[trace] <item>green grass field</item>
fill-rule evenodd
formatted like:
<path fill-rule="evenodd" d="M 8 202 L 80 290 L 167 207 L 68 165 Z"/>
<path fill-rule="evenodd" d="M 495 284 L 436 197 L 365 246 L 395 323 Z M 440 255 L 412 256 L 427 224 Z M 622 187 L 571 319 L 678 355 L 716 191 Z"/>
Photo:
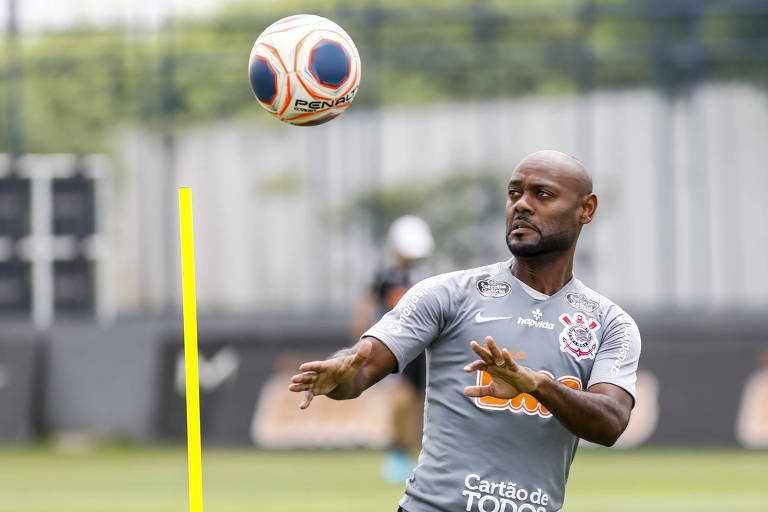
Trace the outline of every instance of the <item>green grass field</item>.
<path fill-rule="evenodd" d="M 618 450 L 581 450 L 573 464 L 564 510 L 570 512 L 665 512 L 755 512 L 768 510 L 768 452 L 669 450 L 622 451 Z M 58 454 L 47 448 L 0 448 L 0 512 L 115 512 L 188 511 L 186 454 L 183 448 L 104 448 L 80 454 Z M 359 451 L 343 452 L 264 452 L 244 449 L 240 450 L 204 449 L 203 462 L 204 510 L 212 512 L 394 512 L 403 486 L 386 484 L 379 477 L 380 452 Z"/>

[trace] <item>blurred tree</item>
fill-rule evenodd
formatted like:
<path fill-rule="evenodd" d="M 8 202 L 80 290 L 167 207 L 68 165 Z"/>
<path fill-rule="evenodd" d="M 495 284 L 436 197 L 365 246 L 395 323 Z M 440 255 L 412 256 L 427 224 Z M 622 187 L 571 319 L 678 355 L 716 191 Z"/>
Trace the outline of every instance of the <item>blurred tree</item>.
<path fill-rule="evenodd" d="M 330 214 L 336 226 L 356 222 L 379 226 L 380 231 L 373 233 L 374 237 L 383 243 L 387 234 L 386 228 L 398 217 L 408 214 L 414 214 L 424 219 L 431 227 L 436 243 L 436 255 L 450 255 L 450 263 L 447 267 L 459 267 L 478 264 L 490 257 L 503 257 L 503 211 L 506 198 L 503 178 L 489 172 L 478 174 L 460 168 L 452 176 L 437 181 L 414 184 L 412 181 L 359 196 Z M 376 224 L 370 221 L 377 218 Z"/>
<path fill-rule="evenodd" d="M 285 0 L 268 2 L 229 4 L 207 19 L 176 19 L 160 32 L 90 27 L 28 35 L 21 39 L 21 75 L 5 74 L 0 82 L 0 98 L 7 97 L 10 82 L 20 76 L 25 149 L 30 152 L 88 152 L 109 150 L 113 127 L 129 122 L 167 133 L 191 123 L 245 116 L 266 119 L 253 100 L 246 77 L 246 62 L 254 39 L 270 22 L 293 13 L 310 11 L 333 19 L 343 26 L 357 43 L 364 62 L 362 84 L 356 105 L 456 101 L 528 94 L 557 94 L 601 88 L 651 86 L 682 91 L 701 80 L 742 79 L 765 85 L 768 78 L 768 3 L 758 0 L 692 2 L 680 0 L 582 0 L 428 0 L 415 5 L 405 0 Z M 9 151 L 8 125 L 0 122 L 0 152 Z M 6 116 L 7 105 L 0 101 L 0 114 Z"/>

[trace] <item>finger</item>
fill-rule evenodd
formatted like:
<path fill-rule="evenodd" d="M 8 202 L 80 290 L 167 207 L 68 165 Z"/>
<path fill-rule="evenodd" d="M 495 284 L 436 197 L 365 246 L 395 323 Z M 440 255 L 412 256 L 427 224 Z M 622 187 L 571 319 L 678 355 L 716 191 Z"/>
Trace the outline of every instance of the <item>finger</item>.
<path fill-rule="evenodd" d="M 296 383 L 307 383 L 316 382 L 318 375 L 314 372 L 306 372 L 304 373 L 295 375 L 291 378 L 291 382 Z"/>
<path fill-rule="evenodd" d="M 483 360 L 476 360 L 469 364 L 464 367 L 464 371 L 469 373 L 470 372 L 478 371 L 482 370 L 483 371 L 487 370 L 488 366 Z"/>
<path fill-rule="evenodd" d="M 518 372 L 519 368 L 518 364 L 513 360 L 510 352 L 505 348 L 502 351 L 502 355 L 508 369 L 512 372 Z"/>
<path fill-rule="evenodd" d="M 296 392 L 300 392 L 304 391 L 311 390 L 313 386 L 313 384 L 298 384 L 294 383 L 294 384 L 289 385 L 288 389 L 291 391 Z"/>
<path fill-rule="evenodd" d="M 490 385 L 484 386 L 467 386 L 464 390 L 464 394 L 469 397 L 481 397 L 490 396 L 491 394 Z"/>
<path fill-rule="evenodd" d="M 490 353 L 484 348 L 480 346 L 475 340 L 470 342 L 471 349 L 482 359 L 488 364 L 493 364 L 493 359 Z"/>
<path fill-rule="evenodd" d="M 364 363 L 371 355 L 373 346 L 370 340 L 365 340 L 360 343 L 360 345 L 358 349 L 354 356 L 351 366 L 356 369 Z"/>
<path fill-rule="evenodd" d="M 323 371 L 329 367 L 329 361 L 313 361 L 311 362 L 306 362 L 302 364 L 299 368 L 300 371 L 305 372 L 319 372 Z"/>
<path fill-rule="evenodd" d="M 300 404 L 299 408 L 303 410 L 307 408 L 310 404 L 314 396 L 314 395 L 311 390 L 309 390 L 305 392 L 305 397 L 304 401 Z"/>
<path fill-rule="evenodd" d="M 500 350 L 491 336 L 487 336 L 485 339 L 489 351 L 493 359 L 494 363 L 497 362 L 504 361 L 504 358 Z"/>

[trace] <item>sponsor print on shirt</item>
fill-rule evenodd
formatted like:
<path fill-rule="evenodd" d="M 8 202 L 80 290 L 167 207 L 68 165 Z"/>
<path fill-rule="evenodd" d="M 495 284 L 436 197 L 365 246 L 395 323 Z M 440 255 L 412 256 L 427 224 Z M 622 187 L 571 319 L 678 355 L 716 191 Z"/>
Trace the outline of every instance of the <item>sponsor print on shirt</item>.
<path fill-rule="evenodd" d="M 412 291 L 405 303 L 398 305 L 402 306 L 398 316 L 396 320 L 389 323 L 387 328 L 391 334 L 396 335 L 400 334 L 403 330 L 404 326 L 411 327 L 412 318 L 411 317 L 422 298 L 428 294 L 429 294 L 434 285 L 432 284 Z"/>
<path fill-rule="evenodd" d="M 491 279 L 477 280 L 476 286 L 479 293 L 485 297 L 498 298 L 505 296 L 511 291 L 511 287 L 510 283 L 503 281 L 496 281 Z"/>
<path fill-rule="evenodd" d="M 529 327 L 541 328 L 550 330 L 554 330 L 554 324 L 550 322 L 541 319 L 543 314 L 538 307 L 531 312 L 533 318 L 523 318 L 518 315 L 517 322 L 519 325 L 523 325 Z"/>
<path fill-rule="evenodd" d="M 529 327 L 541 328 L 550 330 L 554 329 L 554 325 L 550 322 L 541 319 L 543 314 L 538 307 L 531 312 L 533 318 L 524 318 L 521 316 L 517 316 L 517 324 Z M 482 311 L 478 311 L 474 318 L 475 322 L 482 323 L 505 320 L 514 320 L 515 316 L 486 316 Z"/>
<path fill-rule="evenodd" d="M 547 512 L 550 501 L 550 496 L 539 487 L 532 489 L 525 488 L 512 481 L 493 481 L 485 479 L 473 472 L 465 476 L 462 494 L 467 498 L 466 511 L 488 512 L 492 511 L 519 512 Z"/>
<path fill-rule="evenodd" d="M 587 312 L 593 312 L 598 308 L 599 304 L 598 302 L 590 299 L 582 293 L 570 292 L 566 294 L 566 300 L 576 309 L 581 310 Z"/>
<path fill-rule="evenodd" d="M 576 313 L 572 315 L 564 314 L 559 317 L 560 322 L 566 327 L 559 333 L 560 348 L 562 352 L 568 353 L 578 360 L 594 358 L 598 342 L 595 333 L 600 328 L 600 324 L 596 320 L 581 313 Z"/>
<path fill-rule="evenodd" d="M 490 396 L 474 398 L 475 405 L 479 408 L 489 410 L 507 410 L 518 414 L 522 413 L 532 416 L 536 415 L 542 418 L 548 418 L 552 417 L 552 413 L 535 398 L 531 395 L 527 393 L 522 393 L 511 399 L 490 397 Z M 559 382 L 573 389 L 582 390 L 582 382 L 578 377 L 572 376 L 565 376 L 556 379 Z M 482 386 L 490 384 L 491 380 L 491 376 L 484 371 L 477 371 L 477 385 Z M 510 352 L 518 356 L 512 358 L 521 360 L 525 357 L 523 353 L 517 352 Z M 552 374 L 541 369 L 539 373 L 543 374 L 550 378 L 554 379 Z M 523 354 L 522 358 L 518 354 Z"/>

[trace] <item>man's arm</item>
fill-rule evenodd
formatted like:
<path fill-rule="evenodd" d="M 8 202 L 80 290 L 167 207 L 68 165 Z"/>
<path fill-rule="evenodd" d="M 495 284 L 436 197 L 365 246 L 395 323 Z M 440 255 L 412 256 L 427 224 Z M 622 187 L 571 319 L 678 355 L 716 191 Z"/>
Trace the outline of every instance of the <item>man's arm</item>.
<path fill-rule="evenodd" d="M 594 384 L 586 391 L 572 389 L 542 374 L 516 364 L 507 349 L 499 350 L 492 337 L 486 337 L 487 348 L 480 347 L 475 341 L 471 342 L 471 348 L 482 358 L 465 367 L 465 371 L 469 372 L 482 370 L 488 373 L 492 379 L 490 384 L 483 386 L 470 386 L 465 389 L 465 395 L 472 397 L 492 396 L 499 398 L 513 398 L 521 393 L 529 393 L 545 406 L 569 431 L 586 440 L 608 446 L 613 445 L 626 428 L 633 403 L 631 395 L 620 387 L 607 383 Z"/>
<path fill-rule="evenodd" d="M 307 409 L 315 395 L 325 395 L 333 399 L 340 400 L 354 398 L 358 396 L 366 389 L 397 369 L 397 362 L 391 351 L 378 339 L 371 337 L 365 337 L 354 346 L 334 353 L 326 360 L 303 363 L 300 367 L 301 373 L 293 376 L 288 390 L 296 392 L 305 392 L 305 399 L 300 405 L 300 409 Z"/>
<path fill-rule="evenodd" d="M 623 389 L 610 383 L 595 384 L 584 391 L 571 388 L 539 374 L 537 377 L 539 384 L 537 388 L 529 393 L 542 403 L 569 431 L 582 438 L 606 446 L 612 446 L 627 427 L 633 402 L 631 395 Z"/>

